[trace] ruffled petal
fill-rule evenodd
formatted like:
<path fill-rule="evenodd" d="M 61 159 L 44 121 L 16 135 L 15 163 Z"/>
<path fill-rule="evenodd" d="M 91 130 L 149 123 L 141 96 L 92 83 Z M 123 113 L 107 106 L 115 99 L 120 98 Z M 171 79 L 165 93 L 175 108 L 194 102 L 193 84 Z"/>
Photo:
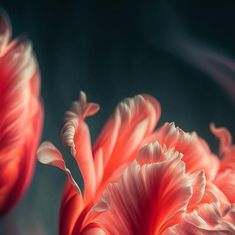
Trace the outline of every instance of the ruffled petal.
<path fill-rule="evenodd" d="M 111 234 L 141 235 L 146 234 L 161 234 L 170 226 L 179 223 L 184 212 L 192 195 L 192 182 L 191 178 L 185 174 L 185 166 L 179 156 L 170 158 L 168 160 L 162 161 L 156 160 L 161 158 L 162 151 L 158 150 L 154 152 L 159 156 L 150 156 L 149 160 L 156 159 L 152 163 L 139 165 L 137 161 L 131 164 L 124 173 L 122 177 L 117 183 L 113 183 L 109 185 L 106 192 L 103 197 L 102 202 L 103 204 L 105 200 L 109 208 L 107 211 L 98 216 L 97 221 L 103 225 L 107 230 Z"/>
<path fill-rule="evenodd" d="M 182 160 L 186 163 L 186 171 L 191 173 L 203 170 L 205 170 L 206 178 L 211 181 L 215 176 L 218 171 L 219 165 L 219 159 L 214 155 L 213 155 L 208 146 L 204 140 L 198 137 L 196 133 L 187 133 L 182 130 L 174 125 L 174 123 L 165 123 L 157 132 L 156 137 L 157 141 L 159 141 L 161 145 L 165 145 L 168 148 L 173 148 L 177 151 L 183 154 Z"/>
<path fill-rule="evenodd" d="M 210 235 L 214 234 L 219 235 L 231 235 L 235 234 L 235 227 L 234 225 L 235 221 L 228 220 L 226 217 L 226 214 L 222 214 L 216 204 L 203 204 L 198 210 L 193 212 L 189 214 L 185 214 L 183 217 L 182 222 L 177 225 L 173 226 L 167 230 L 165 234 L 168 235 L 189 235 L 187 234 L 194 235 Z"/>

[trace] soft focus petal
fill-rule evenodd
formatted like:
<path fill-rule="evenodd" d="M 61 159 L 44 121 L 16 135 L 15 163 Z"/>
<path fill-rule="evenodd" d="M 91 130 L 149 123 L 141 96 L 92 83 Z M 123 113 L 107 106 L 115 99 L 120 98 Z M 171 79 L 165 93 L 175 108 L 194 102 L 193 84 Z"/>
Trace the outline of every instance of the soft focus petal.
<path fill-rule="evenodd" d="M 36 60 L 32 50 L 31 44 L 28 40 L 21 38 L 15 40 L 9 43 L 11 32 L 10 26 L 4 13 L 0 13 L 0 18 L 0 105 L 1 106 L 0 113 L 1 118 L 0 125 L 0 211 L 0 215 L 5 214 L 22 196 L 28 187 L 31 180 L 34 169 L 36 150 L 41 134 L 43 117 L 43 109 L 39 97 L 40 81 L 40 77 Z"/>
<path fill-rule="evenodd" d="M 86 230 L 81 233 L 81 235 L 106 235 L 105 231 L 101 228 L 97 227 L 90 227 L 92 228 L 87 228 Z"/>
<path fill-rule="evenodd" d="M 11 29 L 8 17 L 5 12 L 4 13 L 1 9 L 0 12 L 0 57 L 2 52 L 3 53 L 4 50 L 10 39 L 11 35 Z"/>

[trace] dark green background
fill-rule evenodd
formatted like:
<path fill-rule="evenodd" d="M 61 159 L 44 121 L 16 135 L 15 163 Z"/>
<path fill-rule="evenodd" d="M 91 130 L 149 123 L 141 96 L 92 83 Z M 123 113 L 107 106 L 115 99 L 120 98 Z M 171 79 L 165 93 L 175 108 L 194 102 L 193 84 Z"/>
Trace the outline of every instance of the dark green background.
<path fill-rule="evenodd" d="M 195 61 L 206 58 L 196 58 L 192 63 L 185 51 L 183 37 L 192 46 L 197 43 L 212 51 L 217 51 L 224 55 L 235 59 L 235 1 L 223 1 L 223 4 L 215 1 L 128 1 L 121 0 L 79 1 L 22 1 L 0 0 L 1 5 L 8 13 L 12 21 L 14 37 L 25 32 L 33 43 L 41 70 L 42 80 L 42 95 L 45 107 L 45 123 L 43 135 L 43 140 L 50 140 L 66 154 L 66 160 L 77 181 L 81 181 L 78 171 L 67 150 L 63 150 L 59 141 L 59 133 L 64 113 L 78 96 L 80 90 L 84 90 L 87 94 L 90 101 L 95 101 L 101 105 L 101 111 L 89 120 L 92 138 L 96 137 L 105 121 L 120 100 L 126 97 L 141 93 L 148 93 L 160 100 L 162 107 L 161 124 L 167 121 L 173 121 L 184 130 L 189 131 L 195 130 L 210 143 L 214 151 L 217 151 L 216 143 L 209 131 L 208 125 L 212 121 L 219 125 L 227 126 L 235 135 L 235 102 L 222 86 L 215 81 L 209 72 L 205 73 L 203 66 L 198 66 Z M 54 168 L 37 164 L 36 171 L 32 184 L 27 194 L 21 202 L 5 220 L 20 232 L 12 235 L 31 235 L 30 227 L 38 224 L 44 228 L 47 235 L 57 235 L 57 221 L 59 205 L 65 177 L 63 173 Z M 229 77 L 235 84 L 235 73 L 229 72 Z M 3 220 L 0 225 L 0 234 L 3 234 Z M 227 77 L 227 68 L 223 66 L 222 70 Z M 221 68 L 217 63 L 216 68 Z"/>

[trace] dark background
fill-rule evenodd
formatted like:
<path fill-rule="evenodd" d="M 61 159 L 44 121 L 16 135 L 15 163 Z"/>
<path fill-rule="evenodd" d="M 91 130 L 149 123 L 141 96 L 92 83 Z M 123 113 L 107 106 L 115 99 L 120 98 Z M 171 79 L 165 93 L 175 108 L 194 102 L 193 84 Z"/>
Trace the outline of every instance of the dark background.
<path fill-rule="evenodd" d="M 68 151 L 62 148 L 59 139 L 59 135 L 64 113 L 78 96 L 80 90 L 84 90 L 87 94 L 89 100 L 99 103 L 101 107 L 101 111 L 89 120 L 92 139 L 96 137 L 105 121 L 120 100 L 126 97 L 141 93 L 147 93 L 157 98 L 162 106 L 161 124 L 167 121 L 173 121 L 184 130 L 189 131 L 195 130 L 211 144 L 213 150 L 217 151 L 216 142 L 210 133 L 208 126 L 211 121 L 229 128 L 231 132 L 235 135 L 235 100 L 231 95 L 231 90 L 235 85 L 235 72 L 224 63 L 224 57 L 235 58 L 235 1 L 229 1 L 199 1 L 129 1 L 119 0 L 81 1 L 21 1 L 1 0 L 0 4 L 8 13 L 11 19 L 14 37 L 26 33 L 33 43 L 41 70 L 42 80 L 42 95 L 45 107 L 45 123 L 43 135 L 43 140 L 50 140 L 66 154 L 66 160 L 76 179 L 81 182 L 79 174 L 73 161 L 69 156 Z M 30 235 L 35 233 L 30 229 L 37 227 L 42 227 L 46 235 L 57 235 L 57 225 L 58 211 L 65 178 L 64 174 L 55 168 L 37 164 L 36 171 L 32 184 L 27 194 L 21 202 L 3 222 L 7 224 L 11 224 L 11 228 L 19 231 L 13 235 Z M 224 80 L 218 81 L 214 72 L 218 70 L 222 73 L 221 79 L 229 79 L 232 83 L 229 94 Z M 203 53 L 198 55 L 195 51 L 207 51 L 206 55 L 219 52 L 215 62 Z M 212 64 L 210 69 L 203 67 L 207 62 Z M 0 228 L 0 233 L 4 234 Z"/>

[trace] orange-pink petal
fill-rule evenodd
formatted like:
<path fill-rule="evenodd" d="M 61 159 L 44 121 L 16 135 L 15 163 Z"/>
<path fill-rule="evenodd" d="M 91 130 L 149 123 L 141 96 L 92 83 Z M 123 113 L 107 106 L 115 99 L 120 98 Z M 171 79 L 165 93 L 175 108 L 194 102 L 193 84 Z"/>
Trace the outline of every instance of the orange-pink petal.
<path fill-rule="evenodd" d="M 196 212 L 196 210 L 189 214 L 185 214 L 183 217 L 182 222 L 177 225 L 173 226 L 167 230 L 165 234 L 168 235 L 204 235 L 210 235 L 214 234 L 219 235 L 231 235 L 235 234 L 235 220 L 232 221 L 227 219 L 225 214 L 221 214 L 220 210 L 217 206 L 216 204 L 203 204 Z M 229 211 L 226 212 L 229 213 Z"/>
<path fill-rule="evenodd" d="M 130 161 L 134 159 L 145 138 L 151 134 L 157 123 L 159 119 L 160 115 L 160 106 L 158 102 L 153 98 L 149 96 L 145 95 L 139 95 L 133 98 L 128 98 L 119 104 L 115 111 L 106 124 L 96 142 L 93 150 L 94 154 L 101 149 L 103 154 L 102 153 L 104 167 L 103 180 L 105 182 L 115 176 L 119 175 L 116 169 L 125 167 Z"/>
<path fill-rule="evenodd" d="M 165 123 L 157 132 L 156 137 L 157 141 L 159 141 L 161 145 L 165 145 L 168 148 L 173 148 L 177 151 L 183 154 L 182 160 L 186 163 L 186 171 L 191 173 L 203 170 L 205 170 L 205 174 L 208 180 L 212 180 L 215 176 L 218 171 L 219 165 L 219 160 L 210 150 L 208 146 L 204 140 L 199 137 L 196 133 L 187 133 L 182 130 L 174 125 L 174 123 Z"/>
<path fill-rule="evenodd" d="M 81 92 L 79 101 L 73 103 L 71 110 L 66 112 L 64 125 L 61 131 L 61 136 L 62 142 L 65 146 L 69 146 L 71 149 L 71 153 L 75 158 L 80 169 L 83 177 L 84 185 L 85 193 L 84 191 L 85 200 L 89 200 L 90 197 L 94 196 L 96 185 L 95 171 L 93 157 L 89 130 L 87 125 L 85 122 L 85 118 L 89 116 L 93 115 L 98 111 L 99 107 L 97 104 L 91 103 L 87 103 L 85 92 Z"/>
<path fill-rule="evenodd" d="M 154 162 L 147 164 L 139 165 L 137 161 L 131 164 L 117 183 L 113 183 L 109 185 L 103 199 L 108 204 L 109 209 L 98 217 L 97 219 L 107 230 L 111 234 L 133 234 L 137 235 L 150 234 L 162 234 L 168 227 L 180 222 L 182 216 L 186 209 L 188 203 L 192 194 L 192 181 L 190 177 L 185 174 L 185 166 L 179 157 L 174 157 L 161 162 Z M 155 159 L 159 159 L 160 157 L 156 155 Z M 160 154 L 158 150 L 155 154 Z"/>
<path fill-rule="evenodd" d="M 40 146 L 38 150 L 37 155 L 38 161 L 42 163 L 43 164 L 55 166 L 57 167 L 66 173 L 70 182 L 74 187 L 77 191 L 79 193 L 81 193 L 80 190 L 79 186 L 76 183 L 72 176 L 70 171 L 66 166 L 63 158 L 60 152 L 52 143 L 48 142 L 43 142 Z"/>

